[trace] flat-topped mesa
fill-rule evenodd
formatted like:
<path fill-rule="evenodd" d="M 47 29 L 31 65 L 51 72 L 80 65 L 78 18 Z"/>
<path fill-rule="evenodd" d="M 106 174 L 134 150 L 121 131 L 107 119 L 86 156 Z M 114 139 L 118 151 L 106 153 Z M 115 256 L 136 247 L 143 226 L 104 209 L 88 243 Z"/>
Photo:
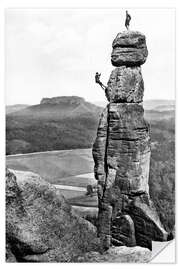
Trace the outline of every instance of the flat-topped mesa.
<path fill-rule="evenodd" d="M 44 98 L 42 99 L 40 103 L 41 104 L 51 104 L 56 105 L 64 103 L 64 104 L 68 103 L 69 104 L 80 104 L 85 102 L 84 98 L 83 98 L 76 96 L 58 96 L 60 97 Z"/>
<path fill-rule="evenodd" d="M 118 33 L 118 34 L 114 40 L 112 45 L 113 49 L 111 56 L 111 60 L 112 64 L 113 65 L 117 67 L 122 66 L 128 66 L 130 67 L 135 66 L 139 66 L 145 63 L 146 59 L 148 55 L 148 52 L 146 44 L 146 40 L 145 35 L 139 32 L 135 31 L 126 31 Z"/>

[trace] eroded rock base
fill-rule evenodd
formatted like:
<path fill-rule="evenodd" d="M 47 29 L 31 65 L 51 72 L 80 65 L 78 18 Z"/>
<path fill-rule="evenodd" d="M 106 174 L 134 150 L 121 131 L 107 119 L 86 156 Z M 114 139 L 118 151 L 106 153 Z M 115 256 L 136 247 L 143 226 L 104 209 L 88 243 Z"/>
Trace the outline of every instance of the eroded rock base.
<path fill-rule="evenodd" d="M 105 250 L 109 248 L 111 244 L 118 246 L 126 245 L 130 247 L 136 245 L 150 249 L 152 248 L 151 240 L 158 241 L 166 241 L 168 236 L 166 231 L 163 229 L 155 208 L 149 196 L 149 187 L 148 182 L 150 158 L 150 144 L 149 125 L 144 119 L 144 110 L 141 104 L 134 103 L 109 103 L 102 114 L 99 125 L 96 140 L 93 147 L 93 155 L 95 163 L 95 176 L 98 182 L 99 217 L 98 215 L 99 225 L 98 232 L 100 237 L 102 246 Z"/>

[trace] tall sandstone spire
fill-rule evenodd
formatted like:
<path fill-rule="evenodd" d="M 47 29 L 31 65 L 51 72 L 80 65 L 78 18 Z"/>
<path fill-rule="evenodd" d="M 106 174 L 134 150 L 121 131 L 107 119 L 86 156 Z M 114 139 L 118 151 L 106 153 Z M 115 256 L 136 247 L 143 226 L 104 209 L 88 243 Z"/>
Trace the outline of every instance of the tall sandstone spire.
<path fill-rule="evenodd" d="M 98 219 L 99 225 L 98 232 L 103 249 L 107 249 L 111 245 L 122 246 L 120 245 L 133 246 L 139 245 L 143 247 L 152 248 L 152 240 L 157 241 L 166 241 L 168 236 L 166 231 L 163 228 L 149 194 L 149 187 L 148 183 L 151 151 L 150 146 L 149 124 L 144 120 L 144 110 L 141 104 L 143 102 L 144 84 L 140 66 L 145 63 L 148 53 L 145 36 L 139 32 L 131 31 L 126 31 L 118 34 L 114 40 L 112 45 L 113 49 L 111 56 L 111 62 L 116 68 L 112 71 L 107 85 L 106 94 L 109 103 L 102 113 L 99 123 L 96 139 L 93 146 L 93 156 L 95 164 L 94 170 L 95 176 L 98 182 L 98 202 L 99 212 Z"/>

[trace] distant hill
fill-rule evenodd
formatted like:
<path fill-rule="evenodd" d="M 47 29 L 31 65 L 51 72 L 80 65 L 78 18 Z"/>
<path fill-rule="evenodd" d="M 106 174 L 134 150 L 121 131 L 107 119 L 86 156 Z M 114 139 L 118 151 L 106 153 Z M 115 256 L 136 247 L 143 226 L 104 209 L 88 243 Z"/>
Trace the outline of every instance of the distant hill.
<path fill-rule="evenodd" d="M 166 110 L 162 111 L 156 110 L 145 110 L 144 116 L 146 120 L 150 121 L 154 121 L 167 120 L 173 118 L 175 118 L 175 111 L 173 110 Z"/>
<path fill-rule="evenodd" d="M 52 150 L 58 150 L 80 148 L 86 148 L 91 147 L 95 136 L 99 118 L 99 114 L 103 109 L 84 100 L 83 98 L 74 96 L 70 97 L 58 97 L 50 99 L 46 98 L 42 100 L 40 104 L 27 107 L 6 115 L 6 148 L 7 154 L 23 153 Z"/>
<path fill-rule="evenodd" d="M 175 104 L 173 105 L 160 105 L 154 108 L 154 110 L 159 111 L 166 111 L 175 110 Z"/>
<path fill-rule="evenodd" d="M 145 100 L 143 101 L 143 105 L 145 110 L 151 110 L 162 111 L 175 110 L 175 100 L 160 100 L 156 99 L 158 100 Z"/>
<path fill-rule="evenodd" d="M 63 97 L 43 98 L 39 104 L 31 106 L 22 105 L 22 107 L 18 105 L 13 108 L 19 108 L 19 110 L 12 111 L 6 115 L 6 153 L 9 154 L 24 153 L 44 151 L 55 150 L 60 150 L 80 148 L 91 148 L 95 138 L 100 114 L 103 108 L 95 105 L 84 100 L 83 98 L 75 96 L 61 96 Z M 145 111 L 145 118 L 150 122 L 154 129 L 156 136 L 162 136 L 161 134 L 164 126 L 172 130 L 174 127 L 174 115 L 175 111 L 167 109 L 167 106 L 173 106 L 173 102 L 161 101 L 149 101 L 145 103 L 150 108 L 165 106 L 166 110 L 160 110 L 150 109 Z M 155 125 L 154 122 L 158 122 Z"/>
<path fill-rule="evenodd" d="M 39 104 L 31 106 L 29 106 L 17 111 L 14 111 L 13 116 L 18 118 L 23 117 L 34 119 L 53 119 L 51 120 L 70 118 L 75 118 L 80 116 L 83 117 L 88 117 L 97 115 L 100 112 L 101 108 L 91 103 L 87 102 L 82 98 L 75 96 L 63 96 L 61 97 L 47 98 L 43 98 Z"/>
<path fill-rule="evenodd" d="M 175 101 L 173 100 L 144 100 L 143 105 L 144 109 L 149 111 L 152 110 L 162 112 L 162 111 L 166 111 L 175 110 Z M 56 105 L 64 103 L 65 105 L 67 102 L 71 103 L 72 101 L 72 105 L 76 103 L 78 106 L 78 102 L 80 104 L 84 104 L 85 100 L 84 99 L 80 97 L 74 96 L 67 97 L 67 96 L 62 97 L 44 98 L 40 101 L 41 106 L 43 104 Z M 16 104 L 14 105 L 7 105 L 6 108 L 6 114 L 17 112 L 24 109 L 28 109 L 29 106 L 31 111 L 38 108 L 36 107 L 40 105 L 31 106 L 26 104 Z M 86 101 L 86 106 L 89 107 L 90 112 L 92 110 L 92 106 L 94 106 L 95 111 L 97 107 L 104 107 L 106 106 L 108 102 L 104 101 L 96 101 L 98 102 L 94 102 L 94 104 L 87 102 Z M 28 110 L 27 110 L 22 112 L 23 113 L 27 113 L 28 115 Z M 78 109 L 81 114 L 80 106 Z"/>
<path fill-rule="evenodd" d="M 175 101 L 173 100 L 144 100 L 143 102 L 143 106 L 145 110 L 151 110 L 162 111 L 175 110 Z M 97 106 L 101 106 L 102 107 L 106 106 L 107 102 L 105 101 L 96 101 L 98 102 L 94 102 Z"/>
<path fill-rule="evenodd" d="M 7 105 L 6 108 L 6 114 L 9 114 L 26 108 L 30 105 L 24 104 L 17 104 L 15 105 Z"/>

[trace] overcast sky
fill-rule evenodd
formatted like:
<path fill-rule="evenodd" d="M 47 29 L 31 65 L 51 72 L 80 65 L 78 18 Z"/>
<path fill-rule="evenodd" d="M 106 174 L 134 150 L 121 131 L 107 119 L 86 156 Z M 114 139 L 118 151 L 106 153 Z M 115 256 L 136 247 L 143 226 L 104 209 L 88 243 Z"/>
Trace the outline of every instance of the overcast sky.
<path fill-rule="evenodd" d="M 81 96 L 90 101 L 105 101 L 104 94 L 100 87 L 94 82 L 94 74 L 97 71 L 102 73 L 101 79 L 106 85 L 113 67 L 110 60 L 112 49 L 112 42 L 118 32 L 124 31 L 125 9 L 109 9 L 105 10 L 101 9 L 74 9 L 70 10 L 54 9 L 8 9 L 6 12 L 6 104 L 38 104 L 43 97 L 50 97 L 66 95 L 72 95 Z M 132 18 L 130 28 L 132 30 L 137 30 L 145 34 L 149 53 L 147 61 L 142 67 L 142 71 L 144 79 L 145 87 L 144 99 L 175 99 L 175 13 L 173 9 L 129 9 Z"/>

